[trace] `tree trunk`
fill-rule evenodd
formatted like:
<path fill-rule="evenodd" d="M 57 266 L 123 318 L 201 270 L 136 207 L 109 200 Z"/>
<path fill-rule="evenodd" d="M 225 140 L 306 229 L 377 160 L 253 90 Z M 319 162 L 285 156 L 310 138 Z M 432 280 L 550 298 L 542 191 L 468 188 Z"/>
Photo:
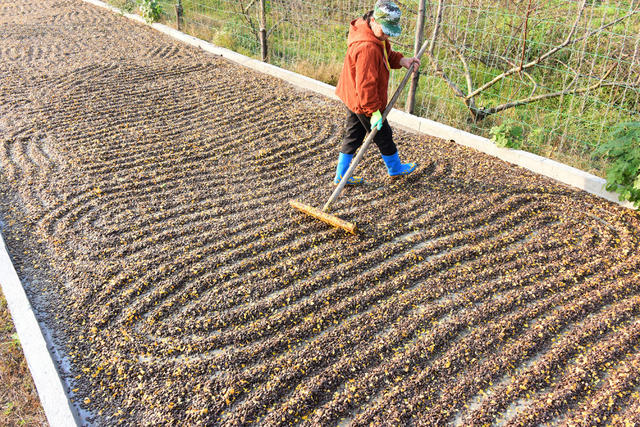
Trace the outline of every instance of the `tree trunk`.
<path fill-rule="evenodd" d="M 420 0 L 417 20 L 415 41 L 414 46 L 414 57 L 418 52 L 423 42 L 426 0 Z M 406 112 L 413 114 L 415 107 L 415 96 L 418 85 L 420 72 L 418 71 L 413 74 L 409 90 L 406 106 Z"/>
<path fill-rule="evenodd" d="M 261 57 L 263 62 L 267 62 L 268 50 L 266 25 L 267 27 L 266 16 L 266 0 L 260 0 L 259 12 L 260 28 L 259 32 L 261 53 Z"/>
<path fill-rule="evenodd" d="M 176 22 L 177 28 L 180 32 L 181 31 L 183 26 L 183 8 L 181 2 L 181 0 L 177 0 L 177 2 L 175 6 L 176 18 Z"/>

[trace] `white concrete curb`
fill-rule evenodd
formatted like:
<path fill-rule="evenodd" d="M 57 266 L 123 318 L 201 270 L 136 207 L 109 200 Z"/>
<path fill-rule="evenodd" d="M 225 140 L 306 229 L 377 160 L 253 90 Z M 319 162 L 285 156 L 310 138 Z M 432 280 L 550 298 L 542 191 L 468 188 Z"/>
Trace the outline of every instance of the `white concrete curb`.
<path fill-rule="evenodd" d="M 630 209 L 635 209 L 632 203 L 619 201 L 618 194 L 605 190 L 606 180 L 596 176 L 553 160 L 524 151 L 498 147 L 489 139 L 460 130 L 428 119 L 415 116 L 393 108 L 389 116 L 389 121 L 406 129 L 453 141 L 457 143 L 477 150 L 531 171 L 551 178 L 618 204 Z M 253 59 L 181 32 L 163 24 L 155 23 L 150 25 L 157 30 L 185 43 L 195 46 L 215 55 L 221 56 L 234 62 L 252 69 L 284 80 L 303 89 L 310 90 L 336 100 L 335 87 L 299 74 Z M 144 19 L 137 15 L 125 13 L 116 8 L 98 0 L 82 0 L 88 3 L 108 9 L 146 25 Z"/>
<path fill-rule="evenodd" d="M 50 426 L 55 427 L 78 426 L 75 414 L 48 348 L 46 342 L 34 313 L 6 249 L 5 243 L 0 232 L 0 283 L 20 341 L 27 363 L 35 384 L 40 400 Z"/>

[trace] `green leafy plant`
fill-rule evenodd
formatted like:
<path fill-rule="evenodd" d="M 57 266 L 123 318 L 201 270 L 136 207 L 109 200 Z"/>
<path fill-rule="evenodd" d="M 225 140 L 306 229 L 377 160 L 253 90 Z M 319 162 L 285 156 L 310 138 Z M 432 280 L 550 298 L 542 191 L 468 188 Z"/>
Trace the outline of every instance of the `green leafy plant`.
<path fill-rule="evenodd" d="M 612 128 L 609 140 L 596 149 L 596 154 L 603 154 L 614 162 L 608 167 L 606 172 L 607 180 L 607 190 L 618 192 L 620 201 L 629 201 L 633 203 L 636 208 L 640 208 L 640 122 L 626 122 L 618 124 Z"/>
<path fill-rule="evenodd" d="M 4 415 L 9 415 L 12 411 L 14 409 L 15 405 L 13 402 L 9 402 L 6 406 L 4 410 Z"/>
<path fill-rule="evenodd" d="M 519 125 L 513 120 L 509 119 L 499 125 L 493 127 L 489 130 L 493 140 L 498 147 L 515 148 L 520 148 L 523 137 L 523 127 Z"/>
<path fill-rule="evenodd" d="M 528 134 L 526 138 L 526 144 L 525 149 L 534 153 L 539 153 L 546 144 L 550 137 L 549 133 L 546 129 L 539 127 L 534 127 Z"/>
<path fill-rule="evenodd" d="M 141 0 L 139 7 L 141 14 L 148 24 L 159 20 L 162 14 L 162 9 L 160 5 L 157 0 Z"/>
<path fill-rule="evenodd" d="M 11 338 L 10 341 L 6 341 L 1 344 L 5 344 L 9 346 L 18 347 L 20 346 L 20 341 L 17 333 L 13 333 L 10 337 Z"/>

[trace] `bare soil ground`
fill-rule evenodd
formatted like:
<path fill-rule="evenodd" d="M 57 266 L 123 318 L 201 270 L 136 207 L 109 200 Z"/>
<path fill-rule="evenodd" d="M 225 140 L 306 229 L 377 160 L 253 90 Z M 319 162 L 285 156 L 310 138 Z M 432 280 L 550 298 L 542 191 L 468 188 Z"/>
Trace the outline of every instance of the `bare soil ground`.
<path fill-rule="evenodd" d="M 352 237 L 289 209 L 290 197 L 318 206 L 329 197 L 345 112 L 340 104 L 177 43 L 141 25 L 76 0 L 20 0 L 0 3 L 0 198 L 3 228 L 13 259 L 34 304 L 68 356 L 72 399 L 92 414 L 94 424 L 290 424 L 320 425 L 481 424 L 534 425 L 544 423 L 637 425 L 640 421 L 640 215 L 450 142 L 395 130 L 402 158 L 421 163 L 408 179 L 389 182 L 376 149 L 370 150 L 360 171 L 369 183 L 347 191 L 336 205 L 336 214 L 357 222 L 363 234 Z"/>
<path fill-rule="evenodd" d="M 44 426 L 48 425 L 31 377 L 29 373 L 28 367 L 21 349 L 20 342 L 14 329 L 4 296 L 0 292 L 0 426 Z"/>

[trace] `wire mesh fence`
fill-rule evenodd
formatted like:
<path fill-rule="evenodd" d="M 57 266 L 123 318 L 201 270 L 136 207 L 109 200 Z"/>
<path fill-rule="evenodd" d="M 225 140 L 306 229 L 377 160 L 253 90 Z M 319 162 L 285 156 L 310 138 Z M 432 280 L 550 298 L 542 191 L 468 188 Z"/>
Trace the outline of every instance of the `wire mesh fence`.
<path fill-rule="evenodd" d="M 516 147 L 560 160 L 602 176 L 603 159 L 592 156 L 594 148 L 605 140 L 612 125 L 625 121 L 640 120 L 640 1 L 572 0 L 450 0 L 426 2 L 424 37 L 430 39 L 438 28 L 431 57 L 422 59 L 421 75 L 416 94 L 414 114 L 485 136 L 501 134 Z M 196 36 L 252 57 L 261 58 L 261 28 L 267 43 L 266 62 L 336 85 L 346 49 L 346 38 L 349 22 L 372 8 L 374 0 L 331 0 L 327 1 L 279 0 L 159 0 L 167 24 L 176 25 L 176 4 L 180 3 L 183 11 L 182 29 Z M 403 34 L 393 40 L 393 47 L 407 56 L 413 56 L 419 0 L 397 1 L 403 11 Z M 390 92 L 394 90 L 404 74 L 402 70 L 393 72 Z M 111 0 L 115 3 L 128 3 L 134 0 Z"/>

